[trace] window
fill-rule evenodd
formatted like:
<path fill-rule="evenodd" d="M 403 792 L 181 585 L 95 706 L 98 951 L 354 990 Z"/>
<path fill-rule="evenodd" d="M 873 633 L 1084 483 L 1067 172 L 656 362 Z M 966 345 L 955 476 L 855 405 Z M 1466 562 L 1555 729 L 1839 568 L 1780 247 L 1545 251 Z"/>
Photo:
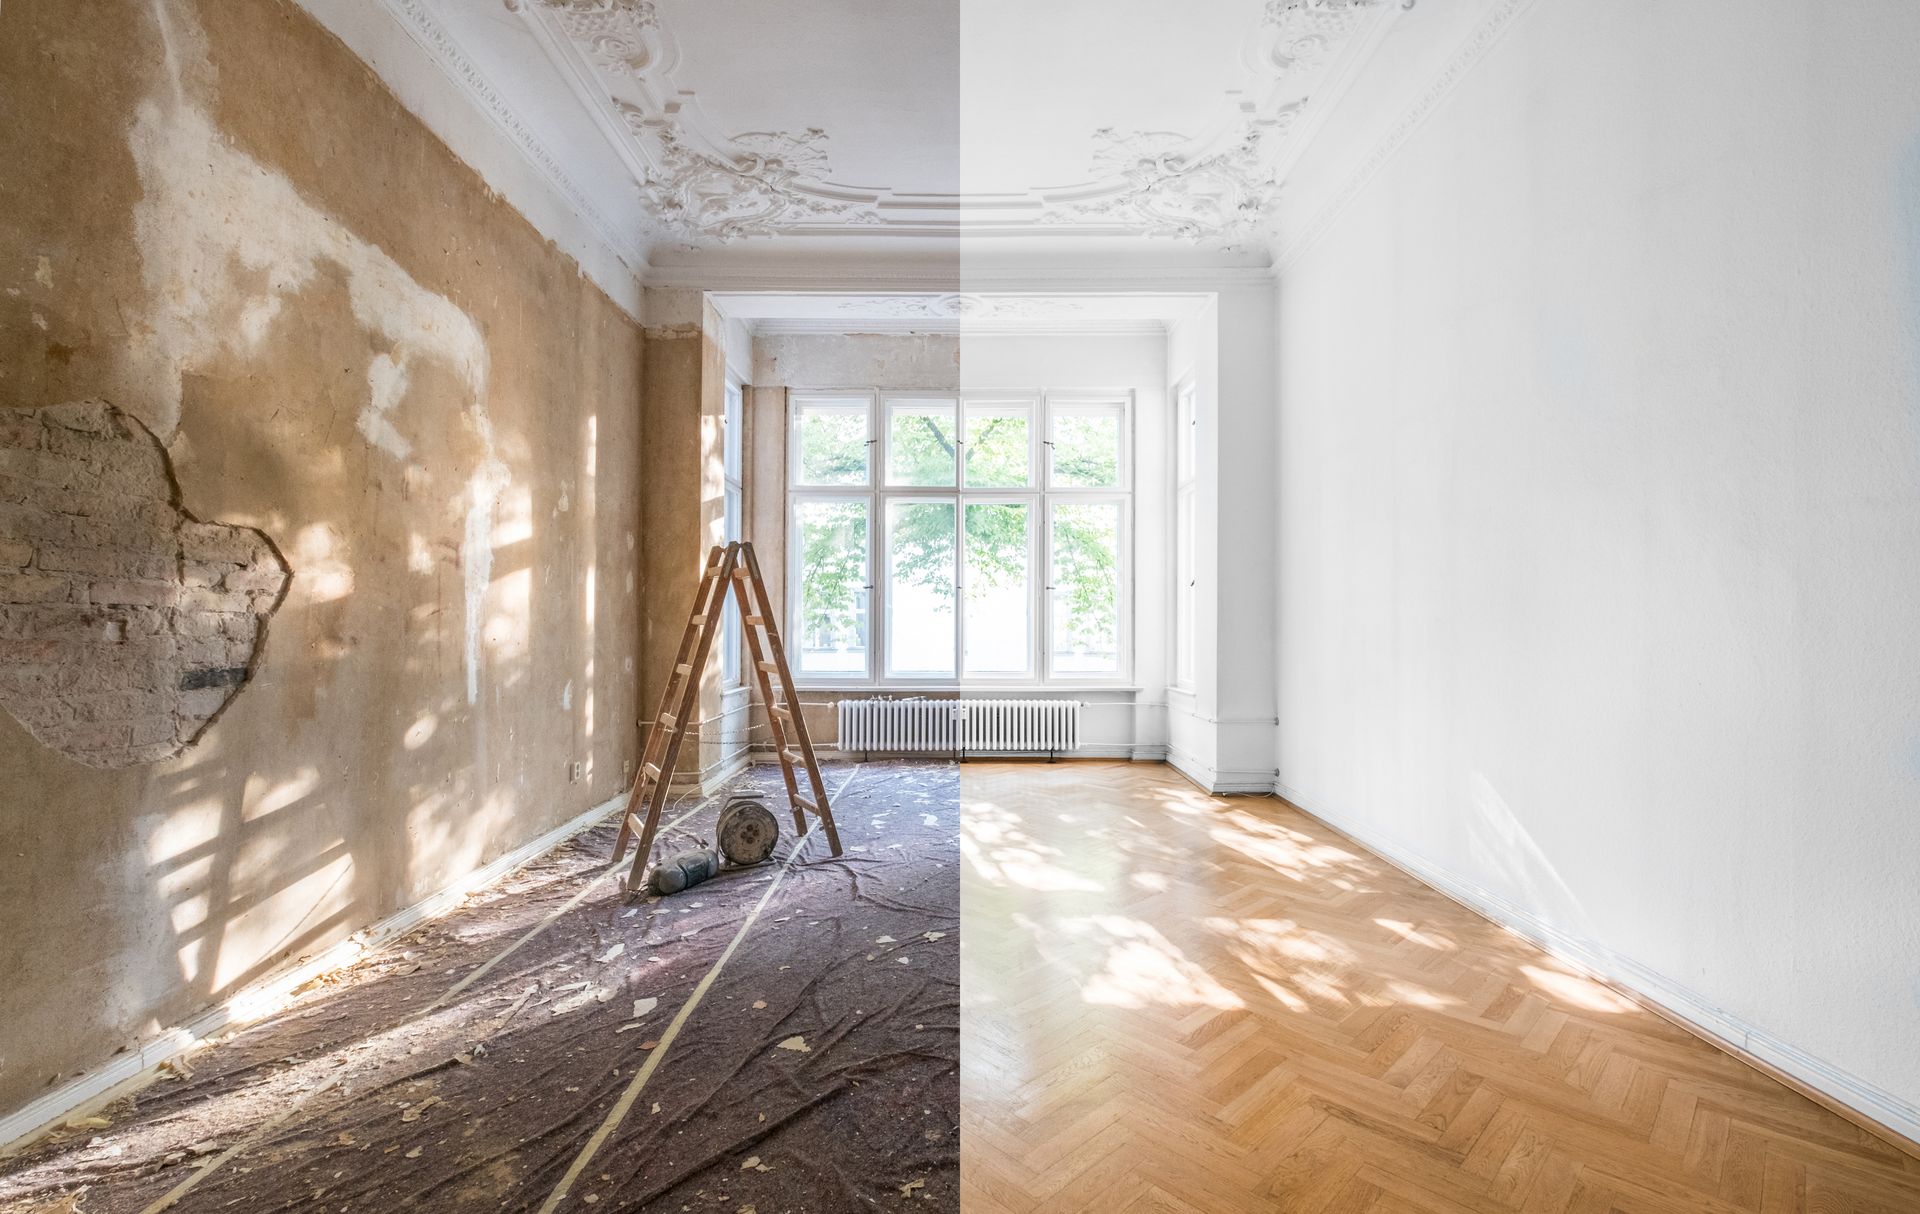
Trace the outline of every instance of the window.
<path fill-rule="evenodd" d="M 1195 508 L 1197 419 L 1193 384 L 1189 381 L 1176 388 L 1175 429 L 1175 513 L 1173 543 L 1174 551 L 1174 686 L 1192 688 L 1195 682 L 1196 556 Z"/>
<path fill-rule="evenodd" d="M 790 443 L 790 622 L 801 677 L 822 682 L 900 684 L 957 682 L 1114 681 L 1129 673 L 1130 401 L 1125 397 L 1011 392 L 793 393 Z"/>
<path fill-rule="evenodd" d="M 729 380 L 726 386 L 721 439 L 723 471 L 723 542 L 743 539 L 743 464 L 744 388 L 738 381 Z M 744 686 L 746 673 L 742 659 L 743 636 L 736 598 L 731 592 L 726 596 L 721 636 L 721 651 L 723 687 Z"/>

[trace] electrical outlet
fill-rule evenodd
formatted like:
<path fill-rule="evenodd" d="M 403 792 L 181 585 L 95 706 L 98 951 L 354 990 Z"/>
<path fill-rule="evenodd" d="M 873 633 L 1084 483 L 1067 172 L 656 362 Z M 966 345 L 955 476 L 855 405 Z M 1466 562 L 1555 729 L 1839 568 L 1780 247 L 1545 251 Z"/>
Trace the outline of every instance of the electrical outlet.
<path fill-rule="evenodd" d="M 624 760 L 623 759 L 622 774 L 623 781 L 630 781 L 633 773 L 633 760 L 629 758 Z"/>
<path fill-rule="evenodd" d="M 583 764 L 577 760 L 569 764 L 569 782 L 576 783 L 580 782 L 583 777 Z"/>

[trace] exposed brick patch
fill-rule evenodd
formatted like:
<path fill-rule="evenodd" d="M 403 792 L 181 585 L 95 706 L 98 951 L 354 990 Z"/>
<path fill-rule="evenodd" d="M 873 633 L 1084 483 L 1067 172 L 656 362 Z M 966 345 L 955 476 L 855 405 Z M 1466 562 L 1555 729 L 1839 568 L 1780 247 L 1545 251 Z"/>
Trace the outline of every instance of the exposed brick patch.
<path fill-rule="evenodd" d="M 290 576 L 286 564 L 265 534 L 249 527 L 199 522 L 181 509 L 165 449 L 140 422 L 104 401 L 92 400 L 28 410 L 0 408 L 0 704 L 44 744 L 92 767 L 111 768 L 166 759 L 188 747 L 249 676 L 266 621 L 279 605 Z"/>

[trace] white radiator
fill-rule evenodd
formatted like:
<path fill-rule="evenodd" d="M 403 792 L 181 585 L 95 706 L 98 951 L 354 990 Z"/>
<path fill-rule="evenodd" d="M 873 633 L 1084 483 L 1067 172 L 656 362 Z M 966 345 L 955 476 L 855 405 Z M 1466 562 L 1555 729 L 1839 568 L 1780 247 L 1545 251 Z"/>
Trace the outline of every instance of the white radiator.
<path fill-rule="evenodd" d="M 1068 700 L 927 700 L 848 699 L 838 704 L 838 750 L 866 752 L 1065 752 L 1078 748 L 1082 703 Z"/>

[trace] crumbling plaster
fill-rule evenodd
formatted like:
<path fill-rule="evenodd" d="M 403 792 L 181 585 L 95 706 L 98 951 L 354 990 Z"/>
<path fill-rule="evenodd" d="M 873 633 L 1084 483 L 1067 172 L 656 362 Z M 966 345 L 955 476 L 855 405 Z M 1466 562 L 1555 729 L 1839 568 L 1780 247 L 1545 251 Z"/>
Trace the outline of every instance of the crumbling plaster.
<path fill-rule="evenodd" d="M 635 753 L 641 329 L 399 105 L 367 67 L 288 0 L 233 5 L 205 0 L 7 0 L 0 13 L 0 217 L 0 419 L 91 398 L 112 400 L 165 451 L 185 514 L 265 536 L 292 574 L 243 688 L 180 755 L 108 770 L 79 764 L 0 713 L 0 785 L 14 790 L 0 811 L 0 920 L 35 925 L 0 944 L 0 1112 L 233 993 L 247 982 L 417 900 L 618 791 Z"/>

